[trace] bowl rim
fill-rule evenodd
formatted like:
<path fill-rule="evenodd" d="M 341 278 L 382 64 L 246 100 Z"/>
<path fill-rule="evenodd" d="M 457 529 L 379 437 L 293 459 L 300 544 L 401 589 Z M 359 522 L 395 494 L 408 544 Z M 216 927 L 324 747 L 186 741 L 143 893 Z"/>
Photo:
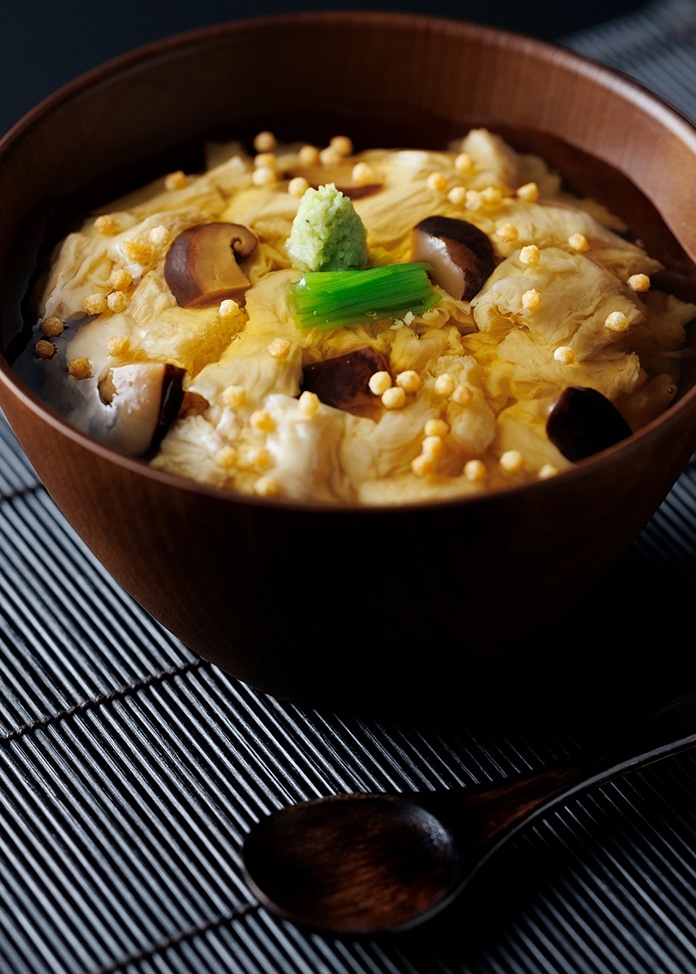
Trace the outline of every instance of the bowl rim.
<path fill-rule="evenodd" d="M 401 24 L 442 29 L 476 36 L 482 39 L 505 38 L 513 45 L 529 51 L 556 55 L 583 75 L 591 75 L 593 80 L 610 89 L 623 91 L 652 113 L 656 112 L 684 137 L 692 139 L 696 148 L 696 124 L 680 109 L 642 82 L 616 67 L 565 45 L 561 41 L 535 37 L 522 31 L 488 25 L 474 20 L 447 15 L 389 10 L 371 10 L 358 7 L 349 9 L 330 9 L 295 11 L 228 19 L 162 36 L 111 56 L 76 75 L 42 98 L 0 135 L 0 154 L 7 148 L 6 144 L 21 136 L 24 131 L 55 106 L 67 101 L 95 83 L 132 68 L 154 57 L 166 56 L 182 48 L 220 39 L 224 35 L 252 31 L 272 25 L 341 22 L 349 24 L 367 20 L 375 25 L 394 26 Z"/>
<path fill-rule="evenodd" d="M 44 117 L 93 86 L 125 73 L 151 60 L 166 58 L 180 50 L 221 40 L 228 35 L 257 30 L 272 25 L 312 23 L 353 23 L 368 20 L 374 25 L 401 25 L 456 32 L 483 40 L 504 39 L 513 47 L 543 56 L 561 59 L 577 74 L 592 77 L 593 82 L 626 96 L 692 146 L 696 155 L 696 122 L 658 93 L 618 69 L 554 41 L 528 35 L 523 32 L 444 15 L 355 8 L 347 10 L 321 9 L 229 19 L 159 37 L 112 56 L 68 80 L 29 109 L 0 138 L 0 157 L 29 134 Z M 588 468 L 599 469 L 611 464 L 615 455 L 638 450 L 644 442 L 659 436 L 664 428 L 677 424 L 685 412 L 696 409 L 696 382 L 665 411 L 623 441 L 556 473 L 551 479 L 488 489 L 484 492 L 394 503 L 324 502 L 247 495 L 154 468 L 144 460 L 125 454 L 75 427 L 28 386 L 14 370 L 0 348 L 0 384 L 30 412 L 88 452 L 133 473 L 187 493 L 207 495 L 227 504 L 334 515 L 385 515 L 455 507 L 487 505 L 510 493 L 523 497 L 548 489 L 551 484 L 572 482 L 585 476 Z"/>

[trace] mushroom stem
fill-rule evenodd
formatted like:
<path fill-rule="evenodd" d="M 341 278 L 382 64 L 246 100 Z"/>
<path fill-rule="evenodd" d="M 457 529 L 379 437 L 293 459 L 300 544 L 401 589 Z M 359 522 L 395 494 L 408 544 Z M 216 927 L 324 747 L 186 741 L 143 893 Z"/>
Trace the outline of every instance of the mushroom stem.
<path fill-rule="evenodd" d="M 128 364 L 111 368 L 99 382 L 99 391 L 102 402 L 114 411 L 114 417 L 109 429 L 108 439 L 111 444 L 129 454 L 149 459 L 154 455 L 168 429 L 177 416 L 183 397 L 183 380 L 185 370 L 170 363 L 148 362 Z"/>

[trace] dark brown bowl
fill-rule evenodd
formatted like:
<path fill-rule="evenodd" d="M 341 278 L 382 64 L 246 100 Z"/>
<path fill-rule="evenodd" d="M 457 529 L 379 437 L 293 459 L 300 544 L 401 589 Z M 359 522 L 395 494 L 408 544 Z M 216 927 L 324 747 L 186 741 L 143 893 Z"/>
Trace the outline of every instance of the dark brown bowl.
<path fill-rule="evenodd" d="M 343 12 L 303 14 L 233 23 L 164 41 L 119 58 L 64 88 L 21 121 L 0 144 L 1 406 L 42 481 L 79 534 L 118 581 L 158 620 L 193 649 L 245 682 L 276 695 L 315 702 L 401 696 L 415 688 L 422 699 L 435 698 L 444 686 L 474 686 L 488 665 L 520 655 L 536 632 L 590 590 L 651 517 L 696 449 L 696 392 L 688 375 L 679 400 L 664 416 L 619 446 L 539 484 L 465 500 L 385 508 L 332 509 L 231 495 L 152 470 L 95 442 L 71 427 L 22 384 L 9 365 L 22 323 L 22 302 L 41 255 L 74 216 L 168 170 L 195 168 L 205 137 L 250 137 L 264 127 L 284 138 L 324 139 L 343 131 L 364 145 L 442 146 L 474 125 L 488 125 L 520 147 L 540 152 L 562 169 L 575 189 L 594 195 L 623 216 L 655 255 L 668 264 L 685 297 L 694 292 L 696 222 L 687 205 L 696 181 L 696 132 L 682 117 L 633 83 L 564 49 L 496 30 L 430 17 Z"/>

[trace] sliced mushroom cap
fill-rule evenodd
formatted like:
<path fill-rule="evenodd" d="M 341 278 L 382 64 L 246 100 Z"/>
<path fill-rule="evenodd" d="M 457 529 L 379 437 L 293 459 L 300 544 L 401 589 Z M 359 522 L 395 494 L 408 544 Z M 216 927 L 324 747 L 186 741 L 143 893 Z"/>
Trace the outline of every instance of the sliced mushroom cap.
<path fill-rule="evenodd" d="M 387 370 L 386 359 L 376 350 L 368 345 L 355 350 L 305 366 L 303 373 L 302 390 L 314 392 L 323 403 L 345 410 L 361 405 L 374 402 L 374 396 L 368 384 L 371 377 L 375 372 Z"/>
<path fill-rule="evenodd" d="M 108 432 L 108 443 L 132 455 L 147 458 L 153 456 L 167 431 L 177 416 L 184 395 L 182 383 L 186 371 L 169 363 L 134 363 L 111 368 L 99 382 L 99 391 L 102 401 L 114 410 L 114 417 Z"/>
<path fill-rule="evenodd" d="M 431 276 L 434 282 L 457 299 L 470 300 L 481 288 L 495 268 L 497 261 L 493 245 L 485 232 L 467 221 L 449 217 L 436 215 L 424 219 L 417 224 L 412 233 L 412 260 L 429 263 L 432 267 Z"/>
<path fill-rule="evenodd" d="M 165 279 L 178 304 L 183 307 L 195 307 L 213 305 L 229 297 L 242 303 L 250 282 L 240 264 L 254 252 L 258 244 L 258 240 L 254 233 L 243 225 L 227 223 L 205 223 L 188 228 L 177 235 L 170 247 L 165 260 L 164 271 Z"/>
<path fill-rule="evenodd" d="M 353 162 L 347 162 L 329 166 L 317 165 L 299 165 L 288 170 L 287 174 L 288 178 L 304 177 L 315 190 L 320 186 L 331 183 L 344 195 L 352 200 L 363 198 L 372 195 L 381 189 L 382 183 L 378 181 L 363 184 L 355 182 L 353 176 Z"/>
<path fill-rule="evenodd" d="M 546 429 L 549 439 L 569 461 L 578 462 L 618 443 L 632 434 L 631 428 L 614 404 L 596 389 L 588 387 L 568 387 L 561 394 L 550 410 L 547 418 Z"/>

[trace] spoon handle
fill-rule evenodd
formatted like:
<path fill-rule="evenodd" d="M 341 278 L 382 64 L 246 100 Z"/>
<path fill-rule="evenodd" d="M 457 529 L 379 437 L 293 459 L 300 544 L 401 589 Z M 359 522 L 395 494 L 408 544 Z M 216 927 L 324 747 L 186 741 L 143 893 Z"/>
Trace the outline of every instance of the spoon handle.
<path fill-rule="evenodd" d="M 619 778 L 629 772 L 693 747 L 696 743 L 696 692 L 692 691 L 674 700 L 622 729 L 611 742 L 606 742 L 579 756 L 549 767 L 536 774 L 512 779 L 493 787 L 489 785 L 450 794 L 449 799 L 434 795 L 425 800 L 420 796 L 421 803 L 448 819 L 456 829 L 457 824 L 466 829 L 469 845 L 474 840 L 479 849 L 495 846 L 519 826 L 525 824 L 575 795 Z"/>
<path fill-rule="evenodd" d="M 696 743 L 696 691 L 692 690 L 652 711 L 646 716 L 624 726 L 611 741 L 603 742 L 594 747 L 585 760 L 579 759 L 574 770 L 577 778 L 576 787 L 590 787 L 621 776 L 633 769 L 646 766 L 660 759 L 688 749 Z"/>

